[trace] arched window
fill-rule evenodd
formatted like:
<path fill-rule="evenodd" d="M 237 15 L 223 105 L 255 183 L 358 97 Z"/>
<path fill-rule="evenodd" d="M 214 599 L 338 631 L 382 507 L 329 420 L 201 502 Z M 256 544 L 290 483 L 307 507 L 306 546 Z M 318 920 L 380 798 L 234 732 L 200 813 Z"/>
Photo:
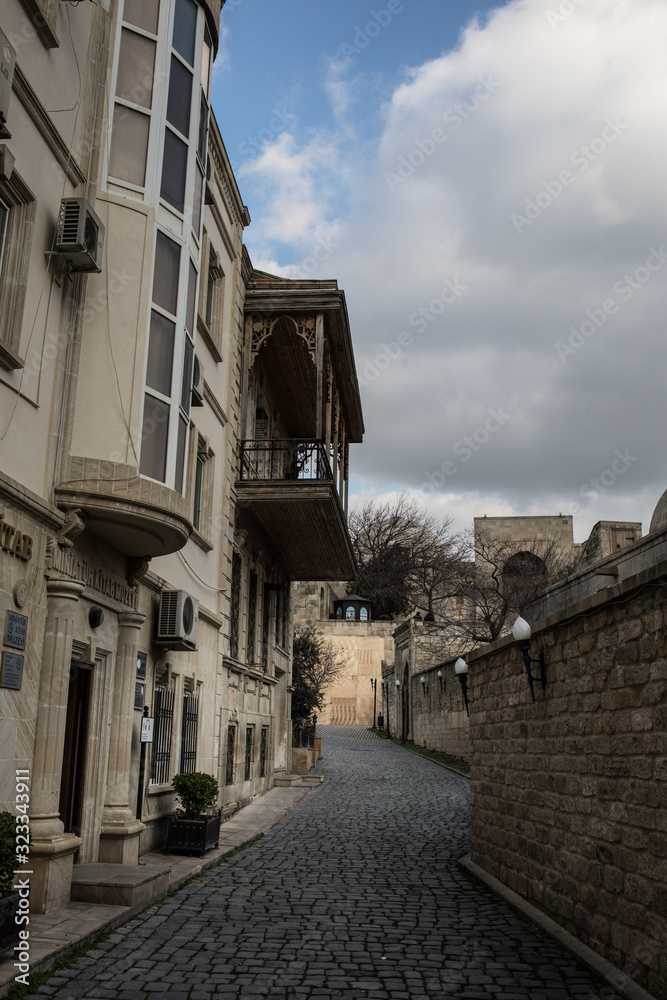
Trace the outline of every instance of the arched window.
<path fill-rule="evenodd" d="M 336 611 L 336 618 L 338 619 L 342 619 L 343 617 L 343 611 L 342 607 L 339 606 Z"/>
<path fill-rule="evenodd" d="M 364 621 L 364 622 L 368 620 L 368 609 L 364 607 L 363 606 L 360 610 L 359 619 L 360 621 Z"/>
<path fill-rule="evenodd" d="M 346 608 L 346 620 L 356 620 L 356 609 L 351 605 Z"/>

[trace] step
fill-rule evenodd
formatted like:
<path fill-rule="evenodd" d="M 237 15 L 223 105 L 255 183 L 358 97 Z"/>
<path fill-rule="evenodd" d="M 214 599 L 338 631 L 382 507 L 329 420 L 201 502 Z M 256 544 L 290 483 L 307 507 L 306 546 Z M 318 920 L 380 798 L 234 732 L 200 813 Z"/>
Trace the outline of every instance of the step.
<path fill-rule="evenodd" d="M 99 903 L 133 907 L 148 904 L 169 890 L 169 870 L 165 871 L 144 865 L 132 866 L 112 864 L 85 864 L 73 866 L 71 888 L 71 900 L 76 902 Z"/>

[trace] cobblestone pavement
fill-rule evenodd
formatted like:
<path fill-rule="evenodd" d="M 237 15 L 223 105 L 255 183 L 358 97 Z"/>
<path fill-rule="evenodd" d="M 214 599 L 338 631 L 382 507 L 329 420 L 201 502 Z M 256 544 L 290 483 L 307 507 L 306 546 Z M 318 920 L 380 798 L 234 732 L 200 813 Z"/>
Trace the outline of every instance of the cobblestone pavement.
<path fill-rule="evenodd" d="M 378 738 L 363 728 L 322 727 L 325 757 L 316 768 L 328 780 L 259 841 L 119 929 L 72 967 L 53 976 L 35 997 L 131 1000 L 207 1000 L 211 997 L 313 1000 L 384 998 L 391 1000 L 440 1000 L 446 998 L 520 1000 L 617 1000 L 619 994 L 596 979 L 549 938 L 459 867 L 456 860 L 468 850 L 468 782 L 430 762 Z"/>

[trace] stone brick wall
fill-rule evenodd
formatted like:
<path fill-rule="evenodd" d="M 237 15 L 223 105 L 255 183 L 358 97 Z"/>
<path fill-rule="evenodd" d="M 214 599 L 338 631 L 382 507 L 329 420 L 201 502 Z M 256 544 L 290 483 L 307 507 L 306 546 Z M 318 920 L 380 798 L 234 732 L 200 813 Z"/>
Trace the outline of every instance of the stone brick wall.
<path fill-rule="evenodd" d="M 663 565 L 609 588 L 534 626 L 531 653 L 545 649 L 548 680 L 546 691 L 536 684 L 536 701 L 532 703 L 523 661 L 514 642 L 505 639 L 470 655 L 472 859 L 530 901 L 658 997 L 667 1000 L 667 606 L 667 565 Z"/>
<path fill-rule="evenodd" d="M 412 703 L 414 707 L 412 722 L 412 738 L 417 744 L 469 761 L 470 751 L 469 720 L 465 710 L 461 687 L 451 662 L 422 672 L 412 678 Z M 442 671 L 442 678 L 437 678 L 438 670 Z M 421 676 L 425 676 L 425 684 L 421 685 Z"/>

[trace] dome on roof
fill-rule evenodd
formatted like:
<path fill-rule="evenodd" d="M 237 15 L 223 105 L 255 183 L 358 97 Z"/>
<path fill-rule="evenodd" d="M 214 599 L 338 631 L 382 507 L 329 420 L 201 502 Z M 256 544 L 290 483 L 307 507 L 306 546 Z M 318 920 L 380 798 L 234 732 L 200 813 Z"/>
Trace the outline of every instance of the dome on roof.
<path fill-rule="evenodd" d="M 649 533 L 653 533 L 667 527 L 667 489 L 660 498 L 655 508 L 650 524 Z"/>

